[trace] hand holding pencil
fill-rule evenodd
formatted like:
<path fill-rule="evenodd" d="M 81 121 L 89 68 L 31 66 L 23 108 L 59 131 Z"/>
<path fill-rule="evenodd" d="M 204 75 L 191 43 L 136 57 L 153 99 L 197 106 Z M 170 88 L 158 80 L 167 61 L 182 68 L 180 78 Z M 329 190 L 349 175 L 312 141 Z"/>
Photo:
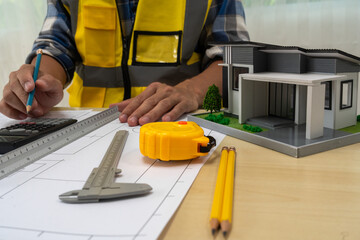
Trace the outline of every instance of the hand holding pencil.
<path fill-rule="evenodd" d="M 41 63 L 38 69 L 38 75 L 36 76 L 36 89 L 32 98 L 33 102 L 28 102 L 30 92 L 34 90 L 35 86 L 34 77 L 37 59 L 38 61 L 37 55 L 34 57 L 31 64 L 24 64 L 17 70 L 10 73 L 8 83 L 4 86 L 3 93 L 3 97 L 0 102 L 0 112 L 9 117 L 15 119 L 24 119 L 28 117 L 39 117 L 50 111 L 54 106 L 60 102 L 63 97 L 63 90 L 67 77 L 64 67 L 54 58 L 44 52 L 41 58 Z M 31 109 L 27 109 L 27 105 L 31 105 Z"/>

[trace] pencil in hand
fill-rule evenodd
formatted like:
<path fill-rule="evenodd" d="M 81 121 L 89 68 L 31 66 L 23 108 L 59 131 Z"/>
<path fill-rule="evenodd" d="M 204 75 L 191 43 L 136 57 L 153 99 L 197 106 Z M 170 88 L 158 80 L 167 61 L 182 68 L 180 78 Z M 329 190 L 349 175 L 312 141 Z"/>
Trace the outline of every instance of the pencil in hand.
<path fill-rule="evenodd" d="M 38 70 L 39 72 L 40 65 L 42 54 L 42 49 L 38 49 L 36 53 L 37 53 L 36 61 L 33 76 L 34 83 L 36 82 L 38 75 Z M 29 113 L 31 109 L 35 92 L 35 86 L 34 88 L 29 94 L 26 106 L 26 110 L 28 114 Z"/>
<path fill-rule="evenodd" d="M 225 184 L 224 195 L 222 211 L 221 218 L 221 224 L 220 222 L 222 232 L 224 237 L 226 237 L 229 232 L 231 228 L 232 219 L 233 199 L 234 188 L 235 166 L 235 161 L 236 151 L 235 147 L 230 147 L 228 155 L 228 158 L 226 170 L 226 175 Z"/>
<path fill-rule="evenodd" d="M 222 149 L 220 162 L 216 183 L 212 207 L 210 219 L 210 225 L 212 233 L 213 237 L 214 236 L 220 225 L 220 221 L 223 203 L 223 199 L 225 183 L 226 170 L 228 158 L 228 149 L 227 147 L 223 147 Z"/>

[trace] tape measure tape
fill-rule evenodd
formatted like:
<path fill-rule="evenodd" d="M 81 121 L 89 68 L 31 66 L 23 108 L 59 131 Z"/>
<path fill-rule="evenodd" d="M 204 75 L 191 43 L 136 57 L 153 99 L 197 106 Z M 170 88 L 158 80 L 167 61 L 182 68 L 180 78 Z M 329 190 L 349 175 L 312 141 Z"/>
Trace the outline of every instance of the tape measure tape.
<path fill-rule="evenodd" d="M 119 114 L 117 107 L 113 107 L 103 111 L 95 115 L 50 134 L 43 137 L 32 142 L 0 156 L 0 179 L 1 179 L 38 160 L 45 156 L 78 139 L 104 125 L 118 118 Z"/>

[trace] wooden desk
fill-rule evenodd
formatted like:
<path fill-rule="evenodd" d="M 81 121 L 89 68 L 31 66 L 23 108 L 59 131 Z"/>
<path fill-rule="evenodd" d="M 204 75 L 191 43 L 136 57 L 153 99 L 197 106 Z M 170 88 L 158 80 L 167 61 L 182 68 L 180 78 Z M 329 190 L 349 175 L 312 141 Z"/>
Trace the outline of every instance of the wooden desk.
<path fill-rule="evenodd" d="M 203 167 L 184 200 L 178 210 L 162 233 L 159 239 L 182 239 L 213 239 L 209 225 L 209 218 L 222 146 L 235 146 L 237 150 L 233 217 L 233 227 L 227 239 L 256 240 L 260 239 L 273 240 L 332 240 L 360 240 L 360 143 L 341 148 L 297 159 L 265 148 L 230 137 L 226 137 L 218 146 L 215 152 Z M 214 239 L 224 239 L 220 231 Z"/>

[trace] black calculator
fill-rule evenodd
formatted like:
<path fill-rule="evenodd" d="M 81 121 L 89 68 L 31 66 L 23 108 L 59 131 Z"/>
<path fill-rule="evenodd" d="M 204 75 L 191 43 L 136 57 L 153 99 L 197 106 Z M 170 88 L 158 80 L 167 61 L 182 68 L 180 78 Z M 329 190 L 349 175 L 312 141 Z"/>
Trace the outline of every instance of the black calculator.
<path fill-rule="evenodd" d="M 64 118 L 31 118 L 16 124 L 0 129 L 0 154 L 4 154 L 21 146 L 31 142 L 48 134 L 56 131 L 78 121 L 76 119 Z"/>

